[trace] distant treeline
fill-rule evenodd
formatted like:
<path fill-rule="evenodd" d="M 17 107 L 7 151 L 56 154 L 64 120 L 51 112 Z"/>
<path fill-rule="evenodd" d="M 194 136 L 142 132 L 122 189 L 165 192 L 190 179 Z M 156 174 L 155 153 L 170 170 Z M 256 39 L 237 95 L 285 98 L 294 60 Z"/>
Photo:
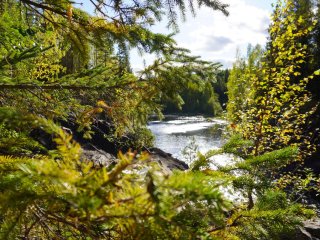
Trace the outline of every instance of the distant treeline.
<path fill-rule="evenodd" d="M 182 89 L 180 95 L 182 99 L 183 103 L 181 108 L 174 102 L 167 100 L 163 100 L 164 108 L 164 113 L 167 114 L 175 113 L 188 114 L 202 114 L 212 116 L 216 116 L 221 114 L 226 108 L 226 103 L 228 102 L 227 89 L 227 82 L 229 75 L 229 70 L 227 69 L 225 70 L 219 70 L 216 76 L 216 80 L 211 82 L 206 82 L 203 86 L 199 87 L 198 85 L 193 84 L 189 84 Z"/>

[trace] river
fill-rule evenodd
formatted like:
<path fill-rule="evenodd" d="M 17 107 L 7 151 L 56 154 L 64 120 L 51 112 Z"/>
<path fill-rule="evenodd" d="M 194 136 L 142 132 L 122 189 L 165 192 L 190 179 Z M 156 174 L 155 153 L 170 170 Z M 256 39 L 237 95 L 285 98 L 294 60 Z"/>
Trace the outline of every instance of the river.
<path fill-rule="evenodd" d="M 228 122 L 220 119 L 208 119 L 201 116 L 168 116 L 162 121 L 153 121 L 149 122 L 148 127 L 153 133 L 155 136 L 155 146 L 163 150 L 164 151 L 172 154 L 172 156 L 184 161 L 188 164 L 190 164 L 196 159 L 196 155 L 195 151 L 200 151 L 201 153 L 205 153 L 210 150 L 220 148 L 225 142 L 224 132 Z M 219 166 L 225 166 L 233 163 L 234 157 L 229 154 L 220 154 L 210 158 L 210 168 L 215 170 Z M 235 192 L 229 187 L 220 188 L 226 197 L 235 201 L 244 201 L 242 195 L 237 192 Z M 183 154 L 183 149 L 191 149 L 188 154 Z"/>
<path fill-rule="evenodd" d="M 162 121 L 153 121 L 149 122 L 148 127 L 155 136 L 155 146 L 166 152 L 171 153 L 173 156 L 190 164 L 195 156 L 195 152 L 198 151 L 205 153 L 210 150 L 220 148 L 224 142 L 223 133 L 227 122 L 220 119 L 208 119 L 202 116 L 168 116 Z"/>

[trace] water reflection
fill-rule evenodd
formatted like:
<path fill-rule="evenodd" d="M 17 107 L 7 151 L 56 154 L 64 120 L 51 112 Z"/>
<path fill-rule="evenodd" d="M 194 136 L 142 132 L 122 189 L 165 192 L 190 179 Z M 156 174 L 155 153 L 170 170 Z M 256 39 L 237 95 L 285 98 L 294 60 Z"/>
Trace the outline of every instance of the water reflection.
<path fill-rule="evenodd" d="M 175 157 L 182 160 L 187 160 L 186 156 L 182 154 L 182 151 L 194 141 L 194 144 L 198 146 L 198 150 L 203 153 L 207 152 L 207 151 L 212 149 L 216 149 L 222 146 L 223 142 L 222 136 L 223 130 L 226 125 L 226 121 L 215 119 L 209 120 L 201 116 L 186 117 L 184 116 L 171 116 L 163 121 L 153 121 L 149 123 L 148 128 L 152 131 L 155 136 L 155 146 L 171 154 Z"/>

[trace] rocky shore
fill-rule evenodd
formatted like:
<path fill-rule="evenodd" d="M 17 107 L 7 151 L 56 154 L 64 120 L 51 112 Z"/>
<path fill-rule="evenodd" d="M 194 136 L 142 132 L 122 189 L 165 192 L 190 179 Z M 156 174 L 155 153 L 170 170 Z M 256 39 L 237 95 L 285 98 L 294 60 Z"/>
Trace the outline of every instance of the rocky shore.
<path fill-rule="evenodd" d="M 69 122 L 61 122 L 62 128 L 73 136 L 74 140 L 80 144 L 82 148 L 82 154 L 81 158 L 84 160 L 93 162 L 94 166 L 99 167 L 106 166 L 104 167 L 110 166 L 117 163 L 117 159 L 116 155 L 120 150 L 125 151 L 127 150 L 122 148 L 118 144 L 108 141 L 105 136 L 109 133 L 110 127 L 107 122 L 101 121 L 96 124 L 92 126 L 93 133 L 90 139 L 84 138 L 82 133 L 79 133 L 77 130 L 78 126 L 71 121 Z M 171 171 L 175 169 L 181 170 L 185 170 L 189 168 L 186 163 L 178 159 L 158 148 L 144 148 L 140 150 L 148 153 L 151 161 L 157 162 L 166 172 Z M 31 136 L 45 147 L 50 150 L 56 148 L 55 144 L 53 140 L 53 136 L 40 129 L 32 131 Z"/>
<path fill-rule="evenodd" d="M 160 149 L 156 148 L 152 148 L 147 150 L 151 162 L 152 161 L 157 162 L 160 166 L 165 172 L 169 172 L 175 169 L 182 170 L 186 170 L 190 167 L 184 162 L 180 160 L 175 158 L 170 154 L 165 152 Z M 117 158 L 112 154 L 106 152 L 106 151 L 99 149 L 92 150 L 90 149 L 83 149 L 81 158 L 87 160 L 92 161 L 94 165 L 94 166 L 101 167 L 105 166 L 106 167 L 117 163 Z"/>

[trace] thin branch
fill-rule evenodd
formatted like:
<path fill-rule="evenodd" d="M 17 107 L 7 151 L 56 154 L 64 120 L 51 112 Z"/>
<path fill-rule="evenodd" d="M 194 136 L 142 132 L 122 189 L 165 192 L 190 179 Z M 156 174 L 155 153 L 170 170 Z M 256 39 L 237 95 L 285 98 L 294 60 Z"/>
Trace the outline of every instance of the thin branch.
<path fill-rule="evenodd" d="M 210 233 L 220 230 L 221 230 L 227 227 L 232 227 L 237 226 L 238 223 L 237 223 L 240 218 L 244 217 L 246 216 L 240 215 L 239 216 L 235 218 L 231 224 L 229 224 L 226 226 L 215 227 L 211 229 L 208 231 L 206 232 Z"/>
<path fill-rule="evenodd" d="M 63 11 L 62 11 L 59 9 L 51 7 L 47 5 L 43 4 L 28 0 L 22 0 L 20 1 L 28 5 L 29 5 L 42 9 L 44 9 L 49 11 L 54 12 L 60 15 L 67 17 L 67 12 Z"/>

